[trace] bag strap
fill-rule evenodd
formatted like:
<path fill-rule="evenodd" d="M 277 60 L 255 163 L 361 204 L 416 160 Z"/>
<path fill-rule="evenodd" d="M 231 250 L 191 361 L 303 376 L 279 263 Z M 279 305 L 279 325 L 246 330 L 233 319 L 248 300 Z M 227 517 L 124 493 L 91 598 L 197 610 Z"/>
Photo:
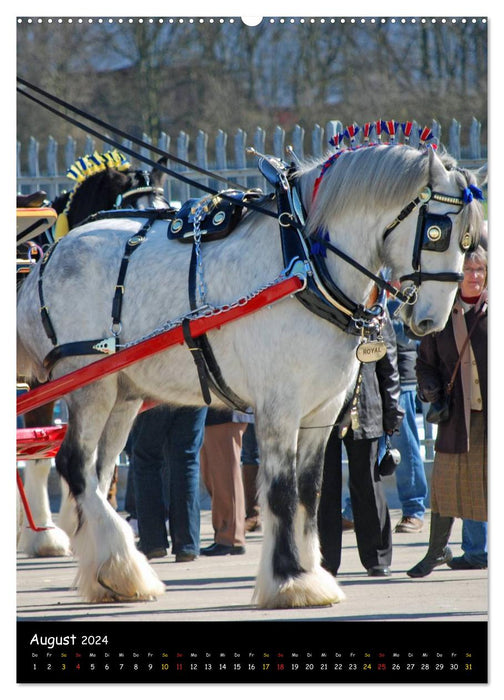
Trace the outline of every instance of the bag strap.
<path fill-rule="evenodd" d="M 454 383 L 459 369 L 461 364 L 463 355 L 469 343 L 471 337 L 479 321 L 486 311 L 487 305 L 485 302 L 480 309 L 473 324 L 466 337 L 459 354 L 458 359 L 453 372 L 450 380 L 446 388 L 446 393 L 449 395 L 453 389 Z"/>

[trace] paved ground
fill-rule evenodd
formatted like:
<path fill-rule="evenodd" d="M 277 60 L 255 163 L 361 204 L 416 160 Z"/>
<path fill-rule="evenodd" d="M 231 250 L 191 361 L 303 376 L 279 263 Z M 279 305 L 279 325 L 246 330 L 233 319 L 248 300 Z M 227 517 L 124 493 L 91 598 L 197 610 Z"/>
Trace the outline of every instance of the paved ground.
<path fill-rule="evenodd" d="M 83 603 L 72 586 L 77 565 L 72 558 L 30 558 L 19 552 L 17 559 L 17 620 L 86 621 L 239 621 L 289 620 L 386 621 L 406 620 L 415 621 L 487 621 L 488 599 L 488 571 L 453 571 L 444 566 L 435 570 L 430 576 L 420 580 L 410 579 L 405 572 L 423 556 L 427 546 L 429 527 L 427 519 L 421 534 L 394 534 L 393 576 L 389 579 L 369 578 L 359 562 L 354 532 L 344 532 L 342 563 L 338 579 L 347 596 L 346 602 L 327 608 L 291 610 L 258 610 L 251 605 L 255 576 L 258 566 L 262 536 L 255 533 L 248 536 L 245 556 L 201 557 L 190 563 L 175 563 L 173 554 L 151 562 L 166 587 L 166 593 L 153 602 L 89 606 Z M 213 541 L 209 510 L 202 513 L 202 547 Z M 460 554 L 461 521 L 456 521 L 450 544 L 456 554 Z M 393 523 L 399 518 L 399 510 L 392 510 Z"/>

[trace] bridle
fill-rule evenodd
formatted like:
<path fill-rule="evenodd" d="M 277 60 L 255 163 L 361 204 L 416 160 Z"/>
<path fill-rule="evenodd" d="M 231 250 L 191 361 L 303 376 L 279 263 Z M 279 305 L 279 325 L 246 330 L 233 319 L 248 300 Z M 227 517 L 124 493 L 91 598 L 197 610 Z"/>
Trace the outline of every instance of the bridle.
<path fill-rule="evenodd" d="M 118 196 L 116 203 L 116 208 L 126 209 L 127 208 L 137 208 L 138 199 L 144 196 L 152 196 L 161 200 L 165 206 L 169 206 L 169 204 L 165 198 L 163 188 L 152 186 L 143 186 L 134 188 Z"/>
<path fill-rule="evenodd" d="M 152 196 L 154 200 L 159 199 L 163 206 L 160 208 L 170 208 L 170 203 L 165 199 L 164 188 L 150 184 L 151 177 L 149 172 L 138 170 L 135 172 L 136 186 L 123 193 L 119 194 L 115 203 L 115 209 L 121 209 L 138 208 L 138 201 L 141 197 Z"/>
<path fill-rule="evenodd" d="M 463 274 L 454 272 L 441 272 L 435 273 L 423 272 L 421 268 L 421 255 L 422 251 L 444 252 L 449 248 L 452 228 L 452 221 L 449 214 L 456 215 L 460 214 L 463 208 L 473 197 L 482 198 L 481 190 L 471 184 L 464 191 L 464 197 L 457 197 L 433 191 L 429 184 L 419 194 L 416 198 L 406 206 L 384 232 L 383 241 L 385 241 L 395 228 L 413 211 L 420 205 L 412 257 L 412 272 L 400 277 L 399 281 L 412 280 L 413 284 L 418 288 L 423 281 L 458 282 L 463 281 Z M 436 201 L 460 207 L 460 211 L 441 214 L 429 213 L 428 206 L 429 201 Z M 460 242 L 461 252 L 466 253 L 475 248 L 477 244 L 477 236 L 466 232 Z"/>
<path fill-rule="evenodd" d="M 412 271 L 400 277 L 399 282 L 410 280 L 412 284 L 401 290 L 394 287 L 382 278 L 375 275 L 330 243 L 327 234 L 323 235 L 320 231 L 309 237 L 315 242 L 343 259 L 375 282 L 380 289 L 385 290 L 404 304 L 412 305 L 416 302 L 420 285 L 425 281 L 452 282 L 460 283 L 463 279 L 463 273 L 448 271 L 430 273 L 421 270 L 421 254 L 423 250 L 438 252 L 446 251 L 449 247 L 453 222 L 448 214 L 459 215 L 463 207 L 474 198 L 483 199 L 481 190 L 472 184 L 463 190 L 462 197 L 451 196 L 432 190 L 431 186 L 424 187 L 415 199 L 409 202 L 386 228 L 383 235 L 383 242 L 420 204 L 412 257 Z M 460 207 L 460 211 L 437 214 L 428 211 L 429 201 L 441 202 Z M 477 246 L 478 236 L 466 232 L 459 245 L 463 253 L 469 252 Z"/>

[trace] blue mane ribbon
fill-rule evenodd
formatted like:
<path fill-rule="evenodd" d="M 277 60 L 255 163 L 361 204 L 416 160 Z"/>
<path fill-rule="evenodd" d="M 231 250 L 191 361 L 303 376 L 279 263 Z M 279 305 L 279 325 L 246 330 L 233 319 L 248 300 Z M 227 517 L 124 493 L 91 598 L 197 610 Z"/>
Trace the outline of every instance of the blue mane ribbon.
<path fill-rule="evenodd" d="M 467 204 L 471 202 L 474 198 L 478 200 L 483 200 L 484 198 L 483 193 L 481 189 L 474 185 L 470 185 L 464 189 L 462 193 L 464 203 Z"/>
<path fill-rule="evenodd" d="M 314 241 L 311 246 L 311 255 L 318 255 L 325 258 L 327 257 L 327 252 L 325 247 L 318 241 Z M 317 232 L 319 236 L 326 241 L 330 241 L 328 230 L 324 233 L 319 229 Z"/>

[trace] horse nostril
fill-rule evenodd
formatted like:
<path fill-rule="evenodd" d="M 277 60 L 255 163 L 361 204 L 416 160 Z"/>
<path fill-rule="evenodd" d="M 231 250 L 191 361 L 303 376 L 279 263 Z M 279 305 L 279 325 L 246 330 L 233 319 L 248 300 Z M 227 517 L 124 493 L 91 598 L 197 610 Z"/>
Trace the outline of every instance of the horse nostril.
<path fill-rule="evenodd" d="M 434 325 L 433 320 L 427 319 L 420 321 L 417 325 L 416 323 L 414 331 L 417 335 L 422 336 L 428 334 L 433 329 Z"/>

